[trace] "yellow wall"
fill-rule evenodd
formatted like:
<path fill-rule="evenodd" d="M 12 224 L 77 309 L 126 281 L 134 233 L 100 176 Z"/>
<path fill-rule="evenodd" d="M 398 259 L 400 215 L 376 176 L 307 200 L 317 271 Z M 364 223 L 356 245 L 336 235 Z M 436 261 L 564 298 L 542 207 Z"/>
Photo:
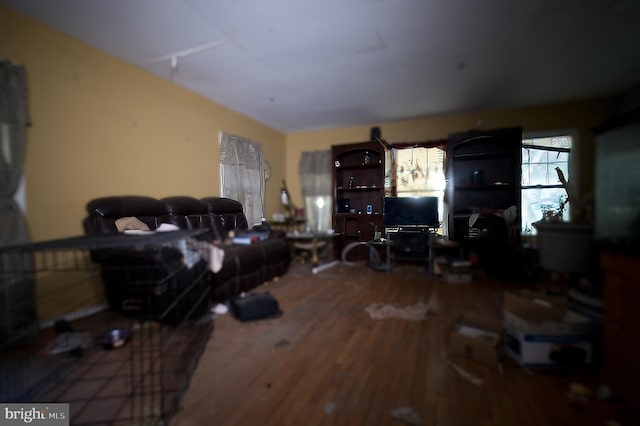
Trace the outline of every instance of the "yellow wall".
<path fill-rule="evenodd" d="M 27 213 L 32 240 L 40 240 L 81 234 L 86 202 L 95 197 L 119 194 L 138 194 L 160 197 L 175 195 L 207 196 L 220 194 L 218 134 L 223 131 L 246 137 L 262 145 L 266 158 L 273 166 L 273 177 L 267 184 L 267 212 L 279 211 L 279 185 L 284 175 L 285 135 L 146 72 L 12 11 L 0 7 L 0 56 L 25 65 L 28 75 L 31 124 L 27 137 L 26 179 Z"/>
<path fill-rule="evenodd" d="M 272 178 L 267 182 L 266 217 L 280 210 L 279 191 L 282 179 L 286 179 L 294 203 L 302 205 L 297 166 L 302 151 L 329 149 L 331 145 L 369 140 L 371 126 L 380 126 L 384 139 L 392 143 L 444 139 L 449 133 L 478 128 L 487 129 L 520 125 L 527 131 L 576 128 L 581 130 L 581 174 L 584 191 L 592 187 L 593 170 L 593 138 L 587 130 L 605 119 L 605 101 L 580 102 L 542 107 L 425 118 L 285 135 L 135 67 L 16 13 L 0 7 L 0 56 L 26 65 L 29 79 L 30 110 L 33 126 L 29 129 L 26 167 L 27 189 L 27 213 L 32 239 L 39 240 L 80 234 L 86 201 L 96 197 L 119 194 L 140 194 L 158 197 L 177 195 L 207 196 L 220 194 L 218 133 L 225 131 L 245 137 L 262 144 L 266 159 L 272 164 Z"/>
<path fill-rule="evenodd" d="M 433 117 L 382 123 L 374 123 L 370 125 L 292 134 L 287 135 L 287 181 L 294 203 L 301 205 L 301 191 L 297 177 L 299 160 L 302 152 L 307 151 L 330 149 L 331 145 L 366 141 L 370 139 L 370 128 L 376 126 L 380 127 L 382 138 L 391 143 L 445 140 L 450 133 L 461 132 L 473 129 L 490 129 L 515 126 L 522 126 L 524 132 L 574 129 L 578 130 L 580 161 L 580 181 L 576 186 L 582 194 L 593 190 L 594 145 L 594 137 L 590 129 L 604 121 L 607 116 L 608 102 L 604 100 L 594 100 L 537 107 Z"/>

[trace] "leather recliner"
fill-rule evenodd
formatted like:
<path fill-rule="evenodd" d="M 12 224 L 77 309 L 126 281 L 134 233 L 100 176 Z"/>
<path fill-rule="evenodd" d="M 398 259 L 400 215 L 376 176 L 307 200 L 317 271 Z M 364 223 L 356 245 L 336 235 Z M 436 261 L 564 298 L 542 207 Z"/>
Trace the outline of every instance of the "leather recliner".
<path fill-rule="evenodd" d="M 210 272 L 208 279 L 211 286 L 211 302 L 222 302 L 242 292 L 246 292 L 287 272 L 291 262 L 291 256 L 287 241 L 281 233 L 270 233 L 266 239 L 247 245 L 232 244 L 229 237 L 231 232 L 238 234 L 249 231 L 247 220 L 241 203 L 236 200 L 222 197 L 208 197 L 200 199 L 188 196 L 175 196 L 158 199 L 146 196 L 132 195 L 122 195 L 97 198 L 86 204 L 88 214 L 83 223 L 86 234 L 92 236 L 117 234 L 116 220 L 125 217 L 135 217 L 154 230 L 164 223 L 174 224 L 181 229 L 202 229 L 206 231 L 199 239 L 212 243 L 225 253 L 221 268 L 216 272 Z"/>

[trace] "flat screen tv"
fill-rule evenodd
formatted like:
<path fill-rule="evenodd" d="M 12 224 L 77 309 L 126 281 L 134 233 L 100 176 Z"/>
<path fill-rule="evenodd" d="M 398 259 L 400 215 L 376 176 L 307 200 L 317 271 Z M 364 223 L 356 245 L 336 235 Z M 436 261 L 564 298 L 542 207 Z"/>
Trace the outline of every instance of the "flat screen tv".
<path fill-rule="evenodd" d="M 438 197 L 433 197 L 424 196 L 420 197 L 385 197 L 384 202 L 384 209 L 383 222 L 385 227 L 398 227 L 435 228 L 439 227 L 438 212 Z"/>

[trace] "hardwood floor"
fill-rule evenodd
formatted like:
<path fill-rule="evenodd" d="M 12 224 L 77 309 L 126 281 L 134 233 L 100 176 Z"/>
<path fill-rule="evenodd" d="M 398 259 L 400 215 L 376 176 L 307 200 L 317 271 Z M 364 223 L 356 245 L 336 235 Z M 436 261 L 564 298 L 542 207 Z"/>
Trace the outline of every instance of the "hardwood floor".
<path fill-rule="evenodd" d="M 364 265 L 348 266 L 340 265 L 313 275 L 309 265 L 294 264 L 286 276 L 257 289 L 270 292 L 277 298 L 284 313 L 280 318 L 243 324 L 227 314 L 216 318 L 214 331 L 171 426 L 206 425 L 395 425 L 403 422 L 392 417 L 391 411 L 405 406 L 418 415 L 423 425 L 605 425 L 607 420 L 614 419 L 622 425 L 629 424 L 622 403 L 592 399 L 582 403 L 567 396 L 571 383 L 579 383 L 596 392 L 598 384 L 596 372 L 587 370 L 556 374 L 540 371 L 526 372 L 508 358 L 500 369 L 448 356 L 448 334 L 457 315 L 464 312 L 475 312 L 501 317 L 502 290 L 519 285 L 475 276 L 473 283 L 453 284 L 429 276 L 423 266 L 402 263 L 389 273 L 372 271 Z M 374 303 L 393 304 L 401 308 L 420 302 L 436 301 L 436 311 L 420 322 L 400 319 L 371 319 L 364 308 Z M 473 384 L 449 364 L 449 359 L 466 372 L 482 380 L 480 385 Z"/>

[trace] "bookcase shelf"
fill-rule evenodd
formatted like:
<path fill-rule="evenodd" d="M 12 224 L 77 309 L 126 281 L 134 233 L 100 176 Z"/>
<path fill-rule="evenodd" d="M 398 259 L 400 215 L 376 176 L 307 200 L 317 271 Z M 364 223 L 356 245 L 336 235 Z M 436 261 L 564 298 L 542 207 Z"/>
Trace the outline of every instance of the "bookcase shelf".
<path fill-rule="evenodd" d="M 447 156 L 449 163 L 447 174 L 447 192 L 449 203 L 449 236 L 459 242 L 469 251 L 480 252 L 483 257 L 492 263 L 491 253 L 502 253 L 502 250 L 508 250 L 507 244 L 517 245 L 521 220 L 519 213 L 514 221 L 506 226 L 496 214 L 515 206 L 519 212 L 521 201 L 521 174 L 522 128 L 517 127 L 482 131 L 474 131 L 450 134 L 447 146 Z"/>
<path fill-rule="evenodd" d="M 339 235 L 334 241 L 334 248 L 336 256 L 340 255 L 345 246 L 353 242 L 368 241 L 373 239 L 376 231 L 382 231 L 383 223 L 382 219 L 384 196 L 384 172 L 385 162 L 384 151 L 381 145 L 376 141 L 337 145 L 332 145 L 332 153 L 335 166 L 333 170 L 334 198 L 333 227 Z M 357 249 L 350 253 L 350 259 L 365 259 L 368 255 L 367 251 Z"/>

